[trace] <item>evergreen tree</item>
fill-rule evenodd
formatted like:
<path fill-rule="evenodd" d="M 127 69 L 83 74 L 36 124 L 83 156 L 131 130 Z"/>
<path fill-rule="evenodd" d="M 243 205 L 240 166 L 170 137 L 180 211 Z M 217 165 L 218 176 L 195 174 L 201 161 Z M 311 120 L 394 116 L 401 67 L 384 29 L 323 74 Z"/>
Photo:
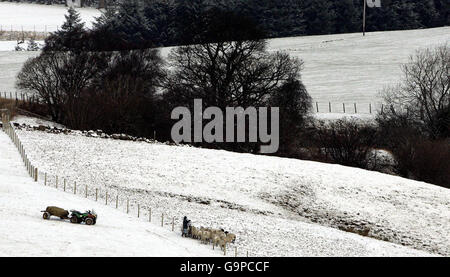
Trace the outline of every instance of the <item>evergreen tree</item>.
<path fill-rule="evenodd" d="M 72 7 L 68 9 L 68 14 L 65 15 L 65 21 L 61 27 L 61 29 L 51 34 L 45 41 L 46 46 L 44 47 L 44 51 L 78 51 L 82 49 L 82 43 L 83 37 L 86 33 L 84 28 L 84 24 L 81 19 L 80 14 Z"/>
<path fill-rule="evenodd" d="M 439 20 L 439 14 L 436 9 L 434 0 L 423 0 L 415 4 L 415 13 L 417 13 L 420 22 L 422 26 L 427 27 L 433 27 L 438 26 L 437 24 Z"/>
<path fill-rule="evenodd" d="M 446 0 L 434 0 L 436 9 L 438 13 L 438 19 L 436 25 L 439 26 L 449 26 L 450 24 L 450 1 Z"/>
<path fill-rule="evenodd" d="M 98 18 L 94 24 L 94 30 L 92 35 L 91 44 L 95 45 L 95 47 L 104 50 L 115 50 L 136 49 L 140 49 L 152 47 L 154 44 L 152 40 L 151 34 L 155 32 L 154 26 L 150 24 L 144 12 L 144 6 L 143 1 L 135 0 L 121 2 L 116 9 L 109 9 Z"/>
<path fill-rule="evenodd" d="M 333 9 L 336 15 L 335 20 L 335 33 L 346 33 L 358 31 L 361 25 L 360 15 L 357 8 L 355 6 L 354 0 L 342 0 L 338 1 L 334 1 Z"/>
<path fill-rule="evenodd" d="M 202 30 L 206 24 L 205 19 L 203 16 L 209 7 L 208 3 L 204 0 L 176 0 L 174 9 L 175 19 L 176 40 L 182 44 L 187 44 L 198 43 L 200 39 Z"/>
<path fill-rule="evenodd" d="M 304 12 L 306 23 L 306 33 L 310 35 L 326 34 L 330 34 L 334 32 L 335 28 L 336 16 L 334 11 L 332 8 L 333 3 L 328 0 L 304 0 Z"/>
<path fill-rule="evenodd" d="M 151 1 L 145 2 L 144 12 L 146 17 L 148 20 L 150 28 L 150 36 L 157 46 L 166 46 L 171 45 L 175 43 L 175 32 L 176 34 L 175 25 L 175 14 L 173 6 L 169 2 L 165 1 Z"/>
<path fill-rule="evenodd" d="M 29 41 L 27 49 L 27 51 L 39 51 L 39 46 L 36 42 L 34 38 L 31 38 Z"/>
<path fill-rule="evenodd" d="M 142 1 L 136 0 L 129 0 L 121 3 L 117 12 L 111 23 L 115 31 L 120 37 L 125 38 L 128 42 L 133 43 L 137 43 L 145 41 L 149 38 L 149 34 L 150 28 L 148 20 L 145 15 L 144 12 Z"/>

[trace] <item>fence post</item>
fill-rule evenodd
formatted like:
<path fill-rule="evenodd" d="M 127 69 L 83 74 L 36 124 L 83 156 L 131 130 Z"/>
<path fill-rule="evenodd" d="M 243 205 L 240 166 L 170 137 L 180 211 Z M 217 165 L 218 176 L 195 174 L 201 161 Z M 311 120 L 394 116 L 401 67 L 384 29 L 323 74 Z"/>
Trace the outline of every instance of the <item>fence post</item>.
<path fill-rule="evenodd" d="M 98 188 L 96 188 L 96 194 L 95 201 L 98 201 Z"/>
<path fill-rule="evenodd" d="M 372 113 L 372 106 L 370 102 L 369 104 L 369 111 L 371 115 Z"/>
<path fill-rule="evenodd" d="M 76 180 L 74 183 L 74 194 L 76 194 L 77 189 Z"/>
<path fill-rule="evenodd" d="M 316 101 L 316 110 L 318 114 L 319 112 L 318 101 L 317 103 Z"/>
<path fill-rule="evenodd" d="M 343 105 L 343 112 L 346 113 L 345 104 L 344 102 Z"/>
<path fill-rule="evenodd" d="M 173 217 L 172 222 L 172 231 L 174 231 L 174 221 L 175 217 Z"/>
<path fill-rule="evenodd" d="M 108 205 L 108 191 L 106 191 L 105 194 L 105 205 Z"/>
<path fill-rule="evenodd" d="M 85 185 L 85 198 L 88 198 L 88 187 L 89 186 Z"/>
<path fill-rule="evenodd" d="M 118 207 L 118 197 L 119 197 L 117 192 L 116 199 L 116 205 L 115 206 L 117 210 Z"/>
<path fill-rule="evenodd" d="M 46 187 L 47 183 L 47 173 L 45 173 L 44 176 L 44 184 Z"/>
<path fill-rule="evenodd" d="M 355 114 L 357 114 L 357 105 L 355 102 L 354 105 Z"/>
<path fill-rule="evenodd" d="M 127 199 L 127 210 L 126 211 L 128 215 L 129 212 L 129 199 Z"/>
<path fill-rule="evenodd" d="M 34 177 L 34 181 L 37 182 L 38 180 L 38 168 L 35 168 Z"/>
<path fill-rule="evenodd" d="M 331 113 L 331 102 L 329 102 L 329 113 Z"/>
<path fill-rule="evenodd" d="M 151 222 L 152 216 L 152 210 L 150 207 L 149 212 L 149 222 Z"/>
<path fill-rule="evenodd" d="M 139 219 L 140 215 L 140 204 L 138 204 L 138 211 L 137 216 Z"/>
<path fill-rule="evenodd" d="M 163 228 L 164 220 L 164 213 L 162 213 L 161 221 L 161 225 Z"/>

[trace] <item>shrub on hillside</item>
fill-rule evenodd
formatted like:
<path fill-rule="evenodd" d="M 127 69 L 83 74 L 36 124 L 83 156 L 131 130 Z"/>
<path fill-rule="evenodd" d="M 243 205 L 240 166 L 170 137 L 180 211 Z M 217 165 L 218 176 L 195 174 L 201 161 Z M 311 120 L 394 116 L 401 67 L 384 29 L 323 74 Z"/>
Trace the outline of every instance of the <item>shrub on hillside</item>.
<path fill-rule="evenodd" d="M 402 65 L 403 78 L 397 85 L 386 88 L 382 93 L 385 101 L 390 107 L 378 116 L 378 120 L 382 125 L 387 124 L 398 124 L 407 125 L 412 128 L 419 130 L 421 134 L 432 139 L 444 138 L 448 136 L 450 127 L 450 98 L 449 94 L 450 90 L 450 46 L 446 45 L 441 45 L 434 48 L 423 49 L 418 51 L 410 57 L 409 63 Z"/>
<path fill-rule="evenodd" d="M 450 188 L 450 140 L 432 141 L 427 140 L 425 141 L 418 141 L 413 147 L 413 154 L 411 157 L 411 166 L 410 170 L 413 178 L 426 182 L 449 188 Z"/>
<path fill-rule="evenodd" d="M 354 119 L 346 120 L 343 119 L 327 123 L 323 121 L 316 122 L 312 134 L 312 141 L 318 151 L 316 154 L 316 159 L 321 155 L 323 155 L 322 160 L 337 163 L 343 165 L 369 169 L 369 155 L 377 142 L 377 132 L 375 127 L 366 125 Z"/>

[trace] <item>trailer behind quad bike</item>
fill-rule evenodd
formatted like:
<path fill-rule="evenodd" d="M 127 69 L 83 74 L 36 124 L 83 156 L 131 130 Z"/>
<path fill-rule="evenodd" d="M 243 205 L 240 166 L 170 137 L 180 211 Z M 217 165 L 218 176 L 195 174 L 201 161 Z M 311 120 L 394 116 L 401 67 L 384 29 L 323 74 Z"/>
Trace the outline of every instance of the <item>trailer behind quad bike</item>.
<path fill-rule="evenodd" d="M 63 219 L 69 219 L 69 211 L 63 209 L 58 207 L 50 206 L 46 208 L 46 210 L 40 212 L 43 212 L 43 219 L 47 219 L 46 220 L 50 219 L 51 216 L 55 216 L 60 218 Z"/>
<path fill-rule="evenodd" d="M 51 216 L 55 216 L 60 218 L 61 219 L 66 220 L 64 219 L 69 219 L 71 223 L 76 223 L 81 224 L 79 223 L 85 222 L 86 225 L 92 225 L 96 224 L 97 216 L 97 214 L 93 211 L 87 211 L 83 213 L 75 210 L 71 210 L 70 213 L 70 217 L 69 215 L 69 211 L 66 210 L 58 207 L 50 206 L 43 211 L 43 219 L 48 220 L 49 220 Z"/>

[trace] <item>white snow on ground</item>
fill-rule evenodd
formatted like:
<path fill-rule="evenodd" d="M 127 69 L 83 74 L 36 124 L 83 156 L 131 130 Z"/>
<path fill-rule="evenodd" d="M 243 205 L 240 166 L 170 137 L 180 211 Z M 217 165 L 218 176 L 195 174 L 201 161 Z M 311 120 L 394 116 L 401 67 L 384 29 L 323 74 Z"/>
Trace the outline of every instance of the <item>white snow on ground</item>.
<path fill-rule="evenodd" d="M 294 37 L 274 39 L 268 41 L 269 50 L 273 51 L 284 50 L 304 60 L 305 66 L 302 77 L 305 84 L 314 101 L 318 103 L 320 113 L 329 111 L 328 102 L 332 102 L 332 113 L 339 113 L 343 112 L 342 102 L 346 104 L 348 113 L 353 113 L 353 103 L 357 103 L 358 113 L 369 113 L 369 102 L 374 112 L 380 109 L 380 100 L 378 93 L 384 86 L 398 81 L 401 72 L 399 65 L 406 62 L 409 56 L 417 49 L 439 44 L 450 43 L 450 27 L 428 29 L 384 32 L 368 32 L 364 38 L 361 33 L 314 36 Z M 44 26 L 45 24 L 55 26 L 63 24 L 66 8 L 62 6 L 4 3 L 0 3 L 0 25 L 23 25 L 33 31 L 34 25 Z M 13 91 L 16 76 L 20 69 L 20 65 L 29 57 L 30 53 L 23 53 L 13 54 L 0 52 L 0 91 Z M 79 10 L 88 27 L 91 26 L 94 17 L 101 15 L 97 9 L 84 8 Z M 171 48 L 162 48 L 162 55 L 166 56 Z"/>
<path fill-rule="evenodd" d="M 318 120 L 328 121 L 347 120 L 358 120 L 362 122 L 371 123 L 369 122 L 374 122 L 375 118 L 375 114 L 353 114 L 333 113 L 315 113 L 314 112 L 313 117 Z"/>
<path fill-rule="evenodd" d="M 23 64 L 30 58 L 38 56 L 39 52 L 26 51 L 22 52 L 10 51 L 0 51 L 0 92 L 6 91 L 7 92 L 12 92 L 16 91 L 15 86 L 16 81 L 16 77 L 22 68 Z"/>
<path fill-rule="evenodd" d="M 17 47 L 17 41 L 0 41 L 0 51 L 15 51 L 16 45 Z M 29 44 L 29 42 L 28 40 L 24 40 L 26 41 L 18 46 L 22 47 L 25 51 L 26 50 Z M 36 41 L 36 42 L 41 49 L 44 45 L 45 44 L 44 41 L 38 41 L 40 40 Z"/>
<path fill-rule="evenodd" d="M 16 117 L 15 115 L 13 122 L 19 124 L 25 124 L 32 127 L 36 126 L 36 127 L 41 125 L 44 126 L 60 128 L 64 128 L 64 126 L 60 124 L 50 121 L 38 118 L 27 116 L 21 115 L 17 115 Z"/>
<path fill-rule="evenodd" d="M 51 32 L 56 31 L 58 26 L 60 26 L 64 23 L 65 19 L 64 15 L 67 14 L 67 7 L 60 5 L 47 5 L 24 3 L 10 3 L 0 2 L 0 22 L 1 30 L 6 31 L 13 29 L 13 31 L 22 31 L 22 27 L 24 31 L 33 31 L 42 32 L 46 31 Z M 80 13 L 82 20 L 86 23 L 86 27 L 90 28 L 95 18 L 101 15 L 100 10 L 93 8 L 77 8 L 76 10 Z"/>
<path fill-rule="evenodd" d="M 408 56 L 417 49 L 450 42 L 450 27 L 428 29 L 367 33 L 364 38 L 360 33 L 282 38 L 269 40 L 268 46 L 271 51 L 286 51 L 304 60 L 305 66 L 302 76 L 304 82 L 309 92 L 318 104 L 320 112 L 329 112 L 328 102 L 332 102 L 332 113 L 343 113 L 343 102 L 347 107 L 347 113 L 353 113 L 353 103 L 357 103 L 358 113 L 369 113 L 369 103 L 371 103 L 373 112 L 380 109 L 380 99 L 378 93 L 384 86 L 397 82 L 400 76 L 400 64 L 407 62 Z M 66 9 L 60 6 L 52 6 L 20 4 L 20 9 L 11 9 L 19 4 L 6 3 L 0 3 L 0 24 L 24 24 L 23 17 L 30 26 L 27 11 L 31 10 L 35 11 L 33 15 L 39 23 L 41 15 L 45 18 L 45 22 L 54 26 L 59 25 L 63 22 Z M 19 63 L 23 63 L 30 54 L 26 53 L 15 54 L 13 59 L 9 58 L 10 53 L 5 55 L 0 52 L 0 90 L 10 91 L 14 89 L 14 78 L 20 69 Z M 99 11 L 94 9 L 80 9 L 83 19 L 90 23 L 94 17 L 99 15 Z M 166 57 L 171 48 L 162 48 L 162 55 Z M 9 16 L 2 16 L 2 11 Z"/>
<path fill-rule="evenodd" d="M 346 113 L 354 113 L 354 103 L 357 103 L 357 113 L 369 113 L 369 106 L 371 102 L 373 112 L 381 109 L 379 91 L 385 86 L 397 82 L 401 76 L 400 65 L 407 62 L 409 55 L 413 54 L 415 50 L 439 44 L 450 43 L 450 27 L 439 28 L 401 31 L 379 32 L 368 32 L 364 38 L 360 33 L 279 38 L 268 40 L 268 50 L 273 51 L 286 51 L 292 55 L 298 57 L 304 61 L 304 69 L 302 73 L 302 79 L 308 91 L 313 98 L 314 102 L 318 102 L 319 112 L 329 112 L 329 102 L 331 102 L 332 113 L 343 113 L 343 102 L 346 106 Z M 161 54 L 166 58 L 171 48 L 163 48 Z"/>
<path fill-rule="evenodd" d="M 379 102 L 378 93 L 385 85 L 397 82 L 401 73 L 399 65 L 408 61 L 408 56 L 417 49 L 450 42 L 450 26 L 440 28 L 402 31 L 380 32 L 368 32 L 364 38 L 361 33 L 331 35 L 284 38 L 269 40 L 269 48 L 273 50 L 284 50 L 304 60 L 305 66 L 302 77 L 308 91 L 316 101 L 324 102 L 319 109 L 323 112 L 328 110 L 328 101 L 334 102 L 333 111 L 342 111 L 342 102 L 352 105 L 355 101 L 363 108 L 360 112 L 368 112 L 368 103 Z"/>
<path fill-rule="evenodd" d="M 181 238 L 178 234 L 166 228 L 159 227 L 155 224 L 145 222 L 123 212 L 96 202 L 36 184 L 28 175 L 18 152 L 10 140 L 4 132 L 0 131 L 0 216 L 2 220 L 0 227 L 0 256 L 156 256 L 214 256 L 222 254 L 219 250 L 214 251 L 208 247 L 199 244 L 195 241 Z M 93 226 L 77 225 L 55 218 L 48 221 L 42 219 L 42 215 L 40 211 L 51 205 L 59 206 L 64 208 L 81 210 L 94 209 L 99 215 L 97 224 Z"/>
<path fill-rule="evenodd" d="M 302 77 L 305 84 L 314 101 L 318 103 L 320 113 L 329 111 L 329 102 L 332 102 L 332 113 L 343 113 L 343 102 L 346 106 L 346 112 L 350 114 L 354 113 L 353 103 L 357 103 L 357 113 L 369 113 L 369 103 L 371 103 L 373 112 L 380 109 L 380 100 L 378 93 L 384 86 L 397 82 L 401 75 L 400 64 L 407 62 L 409 56 L 417 49 L 443 43 L 450 43 L 450 27 L 416 30 L 368 33 L 365 38 L 358 34 L 346 34 L 284 38 L 269 40 L 269 47 L 272 51 L 279 50 L 284 50 L 304 60 L 305 66 Z M 0 52 L 0 90 L 14 90 L 15 77 L 21 68 L 19 65 L 25 61 L 30 55 L 29 53 L 6 53 Z M 171 48 L 163 48 L 161 54 L 166 57 Z"/>
<path fill-rule="evenodd" d="M 65 135 L 40 132 L 18 131 L 30 158 L 38 168 L 48 173 L 48 183 L 55 186 L 55 174 L 67 181 L 99 188 L 103 196 L 107 189 L 112 194 L 118 193 L 122 198 L 129 197 L 134 204 L 138 203 L 146 209 L 152 208 L 155 214 L 167 213 L 169 217 L 187 215 L 196 226 L 222 227 L 238 235 L 237 246 L 258 255 L 271 256 L 336 256 L 406 255 L 410 250 L 369 238 L 309 223 L 314 222 L 350 231 L 436 253 L 450 255 L 450 190 L 428 184 L 359 169 L 321 163 L 212 150 L 84 137 L 78 134 Z"/>

